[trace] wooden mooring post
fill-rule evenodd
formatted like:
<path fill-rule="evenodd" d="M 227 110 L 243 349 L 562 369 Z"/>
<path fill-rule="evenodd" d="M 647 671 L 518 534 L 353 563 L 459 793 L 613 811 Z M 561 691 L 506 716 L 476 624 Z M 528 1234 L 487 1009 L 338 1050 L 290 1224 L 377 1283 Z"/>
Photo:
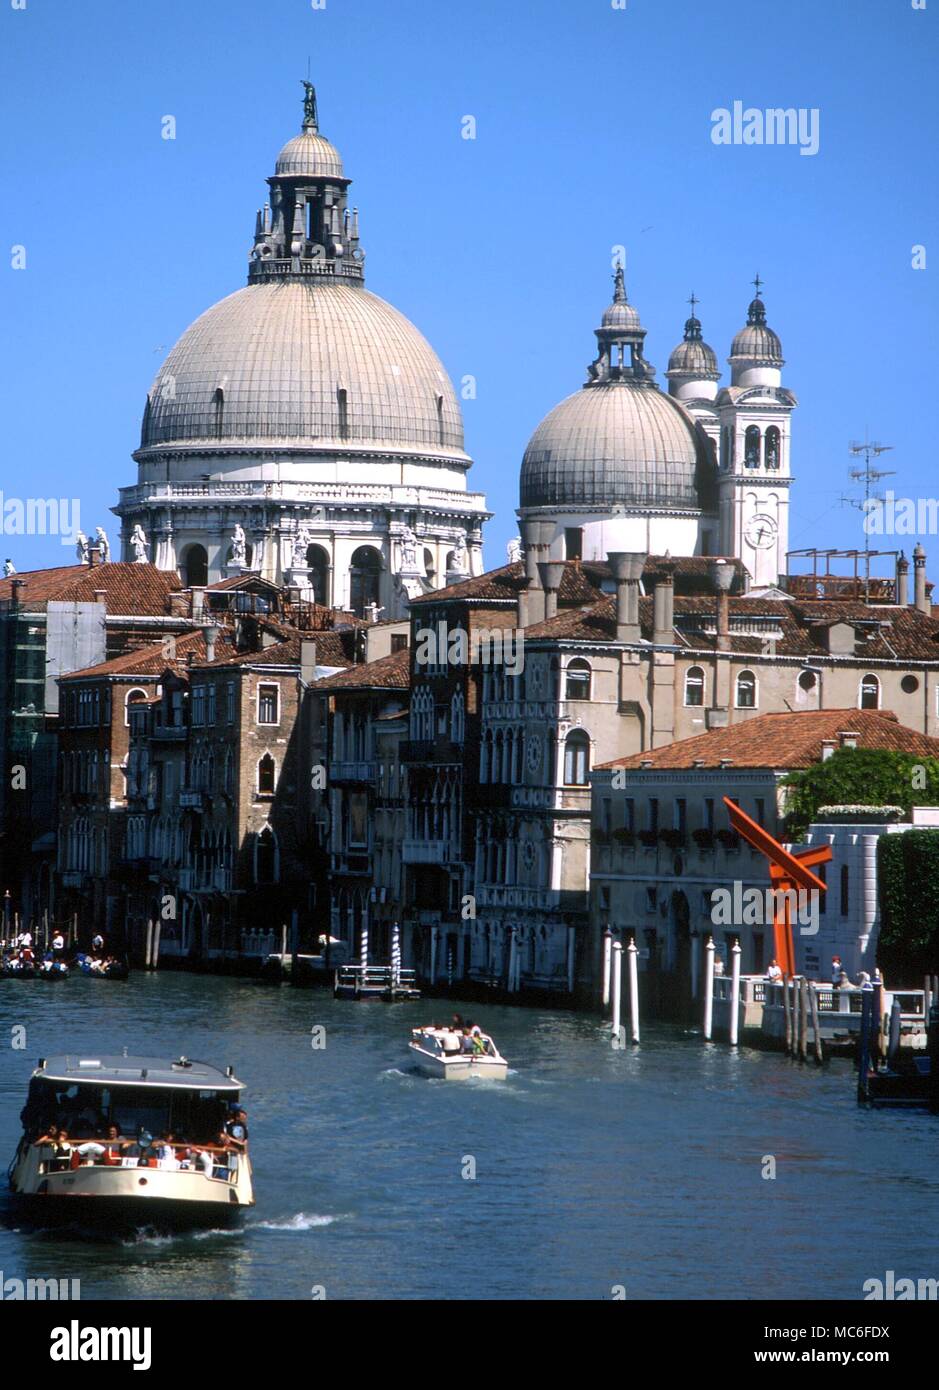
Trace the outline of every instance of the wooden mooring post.
<path fill-rule="evenodd" d="M 715 944 L 712 936 L 709 935 L 705 949 L 704 1013 L 703 1028 L 705 1042 L 712 1039 L 713 1025 L 714 960 L 715 954 Z"/>
<path fill-rule="evenodd" d="M 783 982 L 783 997 L 785 1040 L 785 1049 L 787 1053 L 793 1052 L 793 1038 L 792 1007 L 790 994 L 791 982 L 790 977 L 784 975 Z"/>
<path fill-rule="evenodd" d="M 639 1004 L 638 965 L 638 949 L 633 935 L 629 941 L 627 949 L 629 981 L 630 1013 L 631 1027 L 631 1040 L 635 1045 L 640 1043 Z"/>
<path fill-rule="evenodd" d="M 814 1043 L 814 1052 L 816 1063 L 820 1065 L 824 1062 L 820 1027 L 817 986 L 811 981 L 808 985 Z"/>

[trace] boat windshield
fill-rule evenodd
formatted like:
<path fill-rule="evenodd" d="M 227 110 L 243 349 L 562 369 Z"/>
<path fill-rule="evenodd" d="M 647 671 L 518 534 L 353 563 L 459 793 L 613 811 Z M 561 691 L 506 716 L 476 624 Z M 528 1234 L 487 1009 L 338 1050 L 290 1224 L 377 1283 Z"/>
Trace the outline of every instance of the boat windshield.
<path fill-rule="evenodd" d="M 87 1139 L 107 1137 L 108 1126 L 115 1125 L 122 1136 L 134 1136 L 142 1129 L 156 1136 L 171 1131 L 178 1139 L 194 1143 L 210 1143 L 217 1135 L 227 1116 L 229 1104 L 237 1098 L 237 1091 L 190 1088 L 115 1086 L 34 1078 L 31 1082 L 27 1102 L 21 1115 L 26 1137 L 33 1140 L 54 1124 L 66 1130 L 70 1138 Z"/>

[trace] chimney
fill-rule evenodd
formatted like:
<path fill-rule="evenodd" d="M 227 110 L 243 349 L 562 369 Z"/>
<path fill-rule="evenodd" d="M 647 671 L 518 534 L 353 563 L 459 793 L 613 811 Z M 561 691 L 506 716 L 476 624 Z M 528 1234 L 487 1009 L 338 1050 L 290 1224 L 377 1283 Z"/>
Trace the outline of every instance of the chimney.
<path fill-rule="evenodd" d="M 836 740 L 832 739 L 823 739 L 821 745 L 821 760 L 826 762 L 833 754 L 836 747 Z"/>
<path fill-rule="evenodd" d="M 517 595 L 517 626 L 521 629 L 526 628 L 530 623 L 529 608 L 529 589 L 531 581 L 526 573 L 516 581 Z"/>
<path fill-rule="evenodd" d="M 544 591 L 544 616 L 547 621 L 556 616 L 558 604 L 558 592 L 565 568 L 565 561 L 540 561 L 538 565 L 539 574 Z"/>
<path fill-rule="evenodd" d="M 300 679 L 306 685 L 311 684 L 316 678 L 316 640 L 308 638 L 302 638 L 300 645 Z"/>
<path fill-rule="evenodd" d="M 926 588 L 926 553 L 921 544 L 918 543 L 913 552 L 914 568 L 914 605 L 916 610 L 927 615 L 931 614 L 931 607 Z"/>
<path fill-rule="evenodd" d="M 896 561 L 896 603 L 900 606 L 909 606 L 909 562 L 902 551 Z"/>
<path fill-rule="evenodd" d="M 204 638 L 206 654 L 205 659 L 208 663 L 215 660 L 217 630 L 214 624 L 208 623 L 202 626 L 202 633 Z"/>
<path fill-rule="evenodd" d="M 101 604 L 106 606 L 107 595 L 107 591 L 103 589 L 94 589 L 93 594 L 95 603 Z"/>
<path fill-rule="evenodd" d="M 11 586 L 11 608 L 14 612 L 20 607 L 21 597 L 21 590 L 26 586 L 26 581 L 21 578 L 14 577 Z"/>
<path fill-rule="evenodd" d="M 88 565 L 90 569 L 99 566 L 101 562 L 101 556 L 100 545 L 96 542 L 90 542 L 87 549 Z"/>
<path fill-rule="evenodd" d="M 722 559 L 713 559 L 709 565 L 709 576 L 718 596 L 717 619 L 717 651 L 727 651 L 731 650 L 730 633 L 729 592 L 733 582 L 735 573 L 733 565 L 729 561 Z"/>
<path fill-rule="evenodd" d="M 653 615 L 653 640 L 656 645 L 674 645 L 674 592 L 673 583 L 674 567 L 667 552 L 654 588 Z"/>
<path fill-rule="evenodd" d="M 194 621 L 199 622 L 202 618 L 204 610 L 205 590 L 204 586 L 191 586 L 191 615 Z"/>
<path fill-rule="evenodd" d="M 553 523 L 536 520 L 527 519 L 521 521 L 520 526 L 525 548 L 526 574 L 530 581 L 528 592 L 528 615 L 530 624 L 536 624 L 545 618 L 545 599 L 539 567 L 545 546 L 550 542 L 555 529 Z"/>
<path fill-rule="evenodd" d="M 860 735 L 857 731 L 849 731 L 839 731 L 838 735 L 839 743 L 842 748 L 857 748 Z"/>
<path fill-rule="evenodd" d="M 616 582 L 616 637 L 619 642 L 637 642 L 640 637 L 639 612 L 639 584 L 647 556 L 640 552 L 615 552 L 608 552 L 607 559 Z"/>

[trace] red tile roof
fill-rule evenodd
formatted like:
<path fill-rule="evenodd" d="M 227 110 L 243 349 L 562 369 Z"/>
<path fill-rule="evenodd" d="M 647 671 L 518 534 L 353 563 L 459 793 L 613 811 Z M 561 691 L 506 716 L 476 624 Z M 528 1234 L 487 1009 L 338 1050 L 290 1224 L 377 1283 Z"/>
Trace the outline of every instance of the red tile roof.
<path fill-rule="evenodd" d="M 73 565 L 26 572 L 0 580 L 0 601 L 12 599 L 14 580 L 24 581 L 18 590 L 20 606 L 29 611 L 43 611 L 48 601 L 95 602 L 95 590 L 104 590 L 107 613 L 117 615 L 162 616 L 168 612 L 170 594 L 181 589 L 181 583 L 175 572 L 161 570 L 150 564 L 117 561 L 95 566 Z"/>
<path fill-rule="evenodd" d="M 410 684 L 410 651 L 405 648 L 373 661 L 353 666 L 346 670 L 321 679 L 313 683 L 310 688 L 319 691 L 333 690 L 342 691 L 353 689 L 408 689 Z"/>
<path fill-rule="evenodd" d="M 133 677 L 159 677 L 167 669 L 182 672 L 189 669 L 187 657 L 191 654 L 194 661 L 203 662 L 205 655 L 205 640 L 200 628 L 160 642 L 137 648 L 101 663 L 59 677 L 60 681 L 116 676 Z M 221 660 L 234 653 L 230 632 L 218 628 L 216 639 L 216 650 Z M 167 655 L 170 650 L 176 655 Z M 166 646 L 172 640 L 172 647 Z"/>
<path fill-rule="evenodd" d="M 821 760 L 823 740 L 839 742 L 841 732 L 856 732 L 858 747 L 890 749 L 920 757 L 939 758 L 939 741 L 900 724 L 893 712 L 851 709 L 769 713 L 752 717 L 736 724 L 601 764 L 602 768 L 665 769 L 719 768 L 724 760 L 734 768 L 794 769 L 807 767 Z"/>

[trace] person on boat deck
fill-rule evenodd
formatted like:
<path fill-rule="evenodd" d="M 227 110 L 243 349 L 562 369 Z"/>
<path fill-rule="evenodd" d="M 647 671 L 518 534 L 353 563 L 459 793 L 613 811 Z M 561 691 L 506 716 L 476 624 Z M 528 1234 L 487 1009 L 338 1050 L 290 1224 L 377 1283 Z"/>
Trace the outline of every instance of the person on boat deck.
<path fill-rule="evenodd" d="M 65 951 L 65 942 L 64 937 L 61 931 L 56 931 L 52 939 L 51 946 L 55 956 Z"/>
<path fill-rule="evenodd" d="M 109 1165 L 119 1164 L 121 1158 L 123 1146 L 118 1127 L 112 1124 L 108 1128 L 102 1158 L 102 1162 Z"/>
<path fill-rule="evenodd" d="M 831 982 L 834 987 L 839 987 L 842 981 L 843 969 L 841 958 L 837 955 L 832 958 L 831 971 Z"/>
<path fill-rule="evenodd" d="M 181 1166 L 174 1147 L 174 1135 L 172 1131 L 166 1131 L 158 1140 L 154 1146 L 157 1161 L 159 1168 L 177 1169 Z"/>
<path fill-rule="evenodd" d="M 223 1152 L 215 1154 L 215 1160 L 211 1175 L 216 1178 L 227 1178 L 229 1174 L 228 1154 L 232 1152 L 234 1147 L 226 1130 L 222 1127 L 214 1141 L 214 1146 Z"/>
<path fill-rule="evenodd" d="M 53 1154 L 53 1162 L 56 1167 L 66 1167 L 70 1165 L 73 1146 L 68 1141 L 67 1130 L 59 1128 L 52 1146 Z"/>
<path fill-rule="evenodd" d="M 469 1027 L 464 1027 L 462 1037 L 461 1048 L 462 1054 L 472 1054 L 475 1050 L 473 1033 Z"/>
<path fill-rule="evenodd" d="M 33 1141 L 37 1146 L 52 1145 L 56 1143 L 59 1132 L 58 1126 L 53 1123 L 48 1126 L 47 1130 Z"/>
<path fill-rule="evenodd" d="M 243 1152 L 247 1147 L 248 1136 L 247 1117 L 246 1112 L 239 1106 L 233 1106 L 231 1118 L 226 1122 L 225 1130 L 233 1146 Z"/>
<path fill-rule="evenodd" d="M 92 949 L 96 952 L 100 952 L 104 945 L 104 938 L 99 934 L 95 934 L 92 941 Z"/>
<path fill-rule="evenodd" d="M 782 977 L 782 971 L 774 957 L 769 964 L 767 968 L 766 975 L 767 981 L 774 983 L 780 981 Z"/>

